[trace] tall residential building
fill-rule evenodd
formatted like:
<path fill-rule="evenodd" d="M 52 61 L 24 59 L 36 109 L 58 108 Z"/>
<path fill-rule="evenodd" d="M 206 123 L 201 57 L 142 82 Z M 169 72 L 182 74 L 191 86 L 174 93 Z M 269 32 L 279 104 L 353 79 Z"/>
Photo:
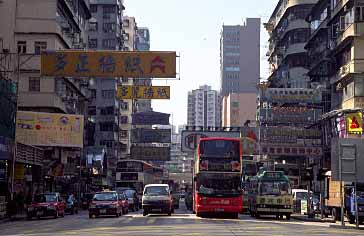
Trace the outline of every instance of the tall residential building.
<path fill-rule="evenodd" d="M 128 122 L 129 118 L 123 113 L 130 108 L 127 102 L 119 101 L 116 96 L 117 92 L 117 86 L 122 78 L 91 78 L 89 89 L 91 94 L 89 106 L 89 114 L 95 123 L 93 138 L 93 143 L 88 143 L 88 146 L 106 146 L 108 166 L 108 185 L 113 184 L 113 178 L 116 167 L 116 163 L 118 159 L 123 157 L 127 154 L 128 146 L 128 134 L 130 129 L 124 127 Z M 90 0 L 90 9 L 93 17 L 90 19 L 88 28 L 89 32 L 88 44 L 90 49 L 95 50 L 108 50 L 123 51 L 122 27 L 123 13 L 124 8 L 123 1 L 117 0 L 110 0 L 106 1 L 100 0 Z"/>
<path fill-rule="evenodd" d="M 221 110 L 220 97 L 219 92 L 211 89 L 211 86 L 203 85 L 199 89 L 193 90 L 188 92 L 188 99 L 187 122 L 187 126 L 201 126 L 205 128 L 212 127 L 220 127 L 221 117 Z"/>
<path fill-rule="evenodd" d="M 63 0 L 16 0 L 2 0 L 0 4 L 0 42 L 1 48 L 0 67 L 3 68 L 7 65 L 14 65 L 11 69 L 19 67 L 19 77 L 14 73 L 10 79 L 18 82 L 18 110 L 84 115 L 86 111 L 86 102 L 88 81 L 79 78 L 63 77 L 44 77 L 40 75 L 40 55 L 43 50 L 85 49 L 87 40 L 86 23 L 91 16 L 88 1 L 84 0 L 67 1 Z M 38 174 L 50 173 L 58 166 L 63 166 L 63 170 L 59 177 L 58 182 L 48 181 L 42 177 L 43 184 L 38 185 L 39 191 L 47 190 L 51 191 L 57 189 L 63 190 L 62 185 L 67 179 L 63 176 L 79 176 L 79 172 L 76 167 L 80 160 L 82 153 L 80 149 L 60 146 L 44 146 L 43 172 L 39 169 Z M 25 190 L 24 184 L 20 182 L 16 185 Z M 70 182 L 70 186 L 74 187 L 80 183 Z M 26 161 L 15 165 L 23 165 Z M 2 72 L 7 71 L 2 68 Z M 76 189 L 68 189 L 72 191 Z"/>
<path fill-rule="evenodd" d="M 252 92 L 256 93 L 256 86 L 259 81 L 260 73 L 260 48 L 259 44 L 260 40 L 260 18 L 247 18 L 244 25 L 223 25 L 220 41 L 220 69 L 221 83 L 220 88 L 221 96 L 226 96 L 230 93 Z"/>
<path fill-rule="evenodd" d="M 252 121 L 256 121 L 257 97 L 257 93 L 230 93 L 229 95 L 222 98 L 222 127 L 240 127 L 246 125 Z"/>
<path fill-rule="evenodd" d="M 145 27 L 138 27 L 137 29 L 136 46 L 136 50 L 139 51 L 149 51 L 150 49 L 150 36 L 149 29 Z M 143 112 L 152 111 L 151 102 L 151 100 L 138 100 L 136 105 L 137 107 L 137 111 L 139 112 Z M 135 85 L 139 85 L 150 86 L 152 85 L 152 81 L 151 78 L 143 78 L 135 81 Z"/>
<path fill-rule="evenodd" d="M 305 20 L 317 0 L 298 0 L 296 1 L 280 0 L 273 12 L 268 22 L 265 26 L 269 34 L 269 49 L 267 54 L 270 67 L 270 70 L 268 80 L 270 84 L 270 87 L 279 88 L 310 88 L 308 72 L 308 55 L 305 46 L 310 34 L 310 25 Z"/>

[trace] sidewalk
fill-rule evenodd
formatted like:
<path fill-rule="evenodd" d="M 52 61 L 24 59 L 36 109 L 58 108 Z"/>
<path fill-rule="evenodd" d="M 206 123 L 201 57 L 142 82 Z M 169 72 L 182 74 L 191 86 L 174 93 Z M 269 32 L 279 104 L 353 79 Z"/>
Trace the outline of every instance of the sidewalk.
<path fill-rule="evenodd" d="M 352 224 L 346 223 L 345 227 L 344 225 L 343 227 L 340 223 L 339 225 L 337 224 L 328 226 L 331 228 L 342 229 L 358 230 L 364 230 L 364 226 L 363 225 L 359 225 L 359 228 L 356 228 L 356 226 Z"/>
<path fill-rule="evenodd" d="M 320 217 L 316 216 L 314 218 L 310 218 L 306 215 L 298 214 L 294 214 L 290 216 L 292 217 L 291 218 L 296 220 L 303 221 L 312 222 L 329 223 L 335 223 L 335 221 L 334 220 L 330 218 L 326 218 L 322 219 Z"/>
<path fill-rule="evenodd" d="M 5 223 L 11 221 L 18 221 L 26 219 L 26 215 L 25 213 L 23 214 L 18 214 L 14 216 L 10 217 L 1 218 L 0 220 L 0 224 Z"/>

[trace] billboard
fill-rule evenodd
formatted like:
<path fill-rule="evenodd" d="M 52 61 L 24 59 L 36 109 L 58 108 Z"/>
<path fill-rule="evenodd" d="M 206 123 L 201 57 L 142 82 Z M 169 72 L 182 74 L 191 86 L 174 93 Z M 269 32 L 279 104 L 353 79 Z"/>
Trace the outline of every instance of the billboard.
<path fill-rule="evenodd" d="M 322 99 L 321 91 L 316 89 L 293 88 L 292 88 L 267 88 L 263 93 L 263 97 L 262 97 L 264 101 L 274 102 L 295 103 L 319 103 L 323 100 Z"/>
<path fill-rule="evenodd" d="M 143 52 L 119 51 L 79 51 L 66 50 L 62 51 L 46 51 L 41 54 L 41 75 L 46 76 L 62 76 L 85 77 L 120 77 L 143 78 L 176 78 L 176 52 L 159 52 L 147 51 Z"/>
<path fill-rule="evenodd" d="M 361 169 L 364 165 L 364 139 L 337 138 L 333 138 L 331 141 L 331 176 L 332 180 L 336 181 L 340 181 L 340 167 L 341 165 L 342 180 L 345 181 L 353 182 L 357 180 L 359 182 L 364 182 L 364 173 Z"/>
<path fill-rule="evenodd" d="M 360 112 L 357 112 L 353 113 L 347 113 L 345 116 L 346 123 L 346 127 L 347 133 L 356 134 L 361 134 L 363 131 L 363 122 L 362 113 Z"/>
<path fill-rule="evenodd" d="M 134 143 L 171 143 L 171 129 L 154 129 L 139 128 L 135 129 L 132 129 L 131 138 L 131 142 Z"/>
<path fill-rule="evenodd" d="M 132 115 L 132 124 L 135 125 L 155 125 L 159 124 L 160 125 L 169 125 L 169 118 L 170 114 L 156 112 L 150 111 L 152 112 L 139 112 Z"/>
<path fill-rule="evenodd" d="M 260 139 L 261 143 L 270 143 L 293 144 L 305 146 L 310 145 L 321 145 L 322 134 L 320 129 L 308 129 L 302 128 L 286 127 L 282 127 L 276 126 L 278 127 L 262 127 L 261 130 Z"/>
<path fill-rule="evenodd" d="M 311 109 L 303 107 L 276 107 L 272 108 L 267 108 L 259 109 L 259 116 L 260 120 L 265 121 L 279 123 L 293 123 L 291 122 L 300 123 L 311 123 L 321 118 L 322 113 L 320 109 Z"/>
<path fill-rule="evenodd" d="M 170 87 L 168 86 L 139 86 L 123 85 L 119 85 L 118 88 L 117 93 L 117 97 L 120 99 L 170 99 Z"/>
<path fill-rule="evenodd" d="M 321 146 L 292 146 L 283 144 L 277 145 L 265 144 L 261 144 L 261 150 L 262 154 L 269 155 L 274 155 L 295 156 L 305 156 L 316 157 L 322 156 L 323 152 Z"/>
<path fill-rule="evenodd" d="M 21 143 L 37 146 L 49 146 L 72 147 L 83 148 L 83 143 L 84 117 L 81 115 L 74 115 L 54 113 L 47 113 L 23 111 L 17 111 L 16 132 L 16 140 Z"/>
<path fill-rule="evenodd" d="M 181 148 L 183 152 L 195 152 L 200 139 L 200 138 L 213 137 L 217 137 L 236 138 L 240 138 L 240 131 L 231 131 L 227 132 L 221 131 L 193 131 L 183 130 L 182 133 Z"/>
<path fill-rule="evenodd" d="M 132 146 L 131 149 L 131 158 L 134 159 L 148 161 L 169 161 L 170 159 L 170 147 L 156 147 L 136 146 Z"/>
<path fill-rule="evenodd" d="M 255 127 L 241 127 L 240 131 L 241 133 L 241 138 L 243 154 L 246 155 L 251 155 L 258 154 L 259 129 Z"/>

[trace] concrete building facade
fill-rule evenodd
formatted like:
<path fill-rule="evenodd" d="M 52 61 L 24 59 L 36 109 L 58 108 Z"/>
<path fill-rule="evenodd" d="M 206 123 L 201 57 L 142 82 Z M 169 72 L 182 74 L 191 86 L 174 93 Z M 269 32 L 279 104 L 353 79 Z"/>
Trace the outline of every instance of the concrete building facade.
<path fill-rule="evenodd" d="M 211 87 L 212 86 L 204 85 L 199 88 L 200 89 L 193 90 L 188 93 L 188 98 L 187 121 L 187 126 L 201 126 L 206 128 L 209 127 L 220 127 L 221 121 L 221 99 L 218 91 L 212 90 Z"/>
<path fill-rule="evenodd" d="M 220 88 L 221 96 L 226 96 L 230 93 L 252 92 L 256 92 L 256 85 L 259 81 L 260 71 L 260 48 L 259 44 L 260 40 L 260 18 L 247 18 L 244 25 L 223 25 L 220 38 Z"/>
<path fill-rule="evenodd" d="M 256 120 L 257 97 L 257 93 L 230 93 L 229 95 L 222 98 L 222 127 L 240 127 L 245 125 L 251 122 Z"/>

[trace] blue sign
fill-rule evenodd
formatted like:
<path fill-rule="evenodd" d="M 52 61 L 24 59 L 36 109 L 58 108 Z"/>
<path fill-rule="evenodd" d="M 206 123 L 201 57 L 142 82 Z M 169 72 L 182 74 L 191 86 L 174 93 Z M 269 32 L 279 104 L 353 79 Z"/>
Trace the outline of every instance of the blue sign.
<path fill-rule="evenodd" d="M 10 160 L 12 159 L 12 155 L 13 151 L 14 143 L 11 139 L 1 136 L 0 137 L 0 160 Z"/>
<path fill-rule="evenodd" d="M 169 125 L 169 118 L 170 114 L 163 113 L 157 112 L 138 112 L 140 113 L 133 114 L 132 117 L 132 124 L 135 125 Z"/>

